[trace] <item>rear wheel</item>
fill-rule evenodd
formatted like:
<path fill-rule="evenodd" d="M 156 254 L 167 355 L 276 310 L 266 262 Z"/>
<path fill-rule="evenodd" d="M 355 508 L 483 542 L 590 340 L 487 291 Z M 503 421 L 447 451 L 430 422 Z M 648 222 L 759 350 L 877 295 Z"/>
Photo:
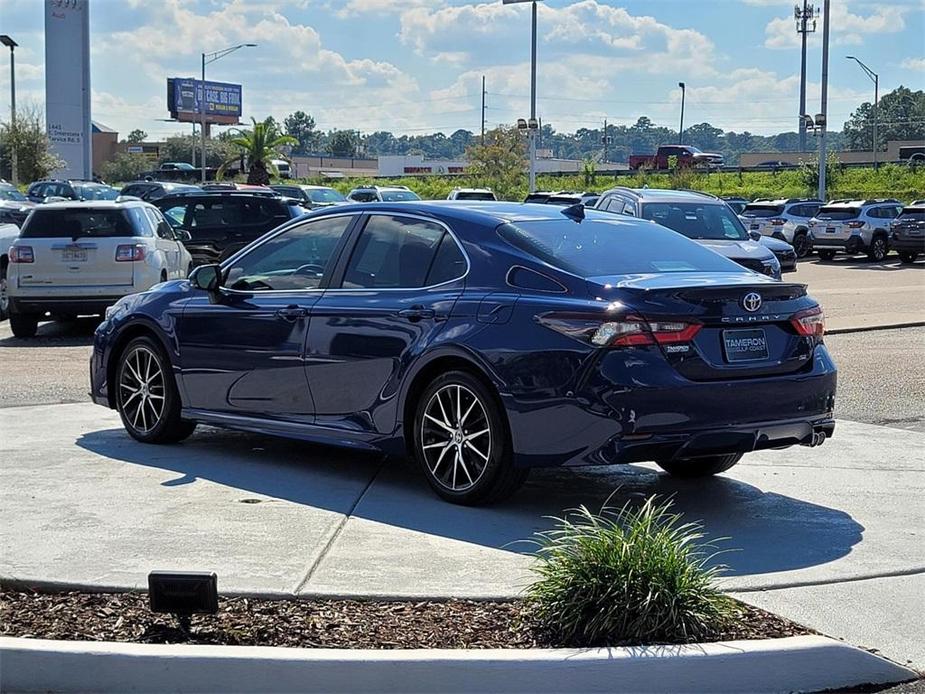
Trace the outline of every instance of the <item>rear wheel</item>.
<path fill-rule="evenodd" d="M 689 478 L 712 476 L 728 470 L 741 460 L 744 454 L 739 453 L 720 455 L 692 458 L 686 458 L 656 461 L 661 468 L 673 476 Z"/>
<path fill-rule="evenodd" d="M 9 300 L 7 290 L 7 270 L 4 259 L 4 265 L 0 269 L 0 320 L 4 320 L 8 317 L 9 309 Z"/>
<path fill-rule="evenodd" d="M 194 430 L 197 424 L 180 418 L 181 403 L 169 360 L 160 345 L 151 337 L 138 337 L 130 342 L 120 355 L 113 387 L 117 389 L 116 398 L 117 407 L 125 429 L 133 438 L 146 443 L 173 443 L 188 437 Z"/>
<path fill-rule="evenodd" d="M 912 252 L 900 252 L 899 257 L 902 263 L 909 264 L 914 263 L 918 257 L 918 253 Z"/>
<path fill-rule="evenodd" d="M 37 314 L 25 314 L 12 312 L 9 316 L 10 327 L 14 336 L 18 338 L 31 338 L 36 335 L 39 318 Z"/>
<path fill-rule="evenodd" d="M 870 246 L 867 252 L 868 259 L 873 262 L 880 262 L 884 260 L 888 253 L 888 247 L 886 238 L 883 234 L 879 234 L 872 239 Z"/>
<path fill-rule="evenodd" d="M 833 250 L 819 250 L 818 253 L 821 259 L 825 261 L 829 261 L 833 260 L 837 252 Z"/>
<path fill-rule="evenodd" d="M 802 230 L 795 233 L 793 241 L 793 245 L 797 258 L 805 258 L 810 252 L 810 246 L 807 232 Z"/>
<path fill-rule="evenodd" d="M 508 497 L 522 485 L 528 474 L 528 469 L 514 467 L 510 442 L 502 414 L 491 392 L 479 379 L 464 371 L 451 371 L 435 379 L 422 394 L 416 412 L 414 424 L 414 454 L 430 485 L 441 498 L 454 503 L 472 505 L 493 503 Z"/>

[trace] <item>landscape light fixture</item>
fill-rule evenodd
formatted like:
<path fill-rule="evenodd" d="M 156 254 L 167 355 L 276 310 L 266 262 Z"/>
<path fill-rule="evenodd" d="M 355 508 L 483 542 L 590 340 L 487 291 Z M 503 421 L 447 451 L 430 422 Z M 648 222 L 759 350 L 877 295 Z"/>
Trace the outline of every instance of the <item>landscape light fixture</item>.
<path fill-rule="evenodd" d="M 153 612 L 175 614 L 182 630 L 188 633 L 192 614 L 215 614 L 218 610 L 217 573 L 211 572 L 183 572 L 151 571 L 148 576 L 149 606 Z"/>

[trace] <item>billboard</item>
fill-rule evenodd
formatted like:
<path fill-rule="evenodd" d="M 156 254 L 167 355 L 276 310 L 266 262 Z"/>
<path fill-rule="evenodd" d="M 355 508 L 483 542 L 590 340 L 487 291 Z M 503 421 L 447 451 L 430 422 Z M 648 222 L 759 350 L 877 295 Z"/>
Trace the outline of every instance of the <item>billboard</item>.
<path fill-rule="evenodd" d="M 206 122 L 220 124 L 237 123 L 242 113 L 242 87 L 238 84 L 206 81 L 204 99 Z M 198 122 L 201 118 L 200 104 L 203 99 L 202 81 L 190 78 L 168 78 L 168 110 L 173 118 L 184 121 L 193 121 Z"/>
<path fill-rule="evenodd" d="M 45 0 L 45 92 L 47 133 L 53 149 L 65 162 L 64 168 L 54 171 L 53 175 L 87 179 L 92 176 L 90 86 L 89 23 L 89 0 Z"/>

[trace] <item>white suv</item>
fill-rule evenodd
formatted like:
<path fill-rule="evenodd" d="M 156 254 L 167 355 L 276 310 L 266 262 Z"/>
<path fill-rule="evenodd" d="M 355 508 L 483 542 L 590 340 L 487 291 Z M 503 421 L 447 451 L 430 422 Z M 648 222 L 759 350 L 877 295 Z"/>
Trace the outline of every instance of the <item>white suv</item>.
<path fill-rule="evenodd" d="M 38 321 L 50 312 L 53 316 L 71 317 L 80 314 L 102 314 L 106 308 L 123 296 L 145 290 L 160 282 L 187 277 L 193 261 L 182 242 L 185 232 L 175 232 L 158 209 L 149 203 L 124 199 L 119 201 L 49 203 L 33 210 L 10 249 L 7 275 L 10 325 L 14 335 L 21 338 L 35 336 Z"/>
<path fill-rule="evenodd" d="M 774 200 L 760 199 L 747 204 L 740 215 L 740 219 L 749 231 L 757 231 L 764 236 L 771 236 L 792 245 L 798 258 L 806 257 L 811 251 L 809 240 L 809 223 L 823 203 L 817 199 L 807 199 L 791 198 Z"/>
<path fill-rule="evenodd" d="M 447 196 L 447 200 L 464 200 L 487 201 L 495 201 L 498 199 L 490 188 L 462 188 L 456 187 Z"/>
<path fill-rule="evenodd" d="M 353 202 L 380 202 L 413 201 L 421 199 L 418 195 L 405 186 L 362 186 L 352 190 L 346 197 Z"/>
<path fill-rule="evenodd" d="M 830 260 L 840 251 L 850 255 L 865 253 L 871 261 L 881 262 L 889 252 L 889 235 L 893 220 L 900 214 L 903 205 L 896 199 L 870 199 L 866 200 L 834 200 L 821 207 L 809 224 L 812 247 L 823 260 Z"/>

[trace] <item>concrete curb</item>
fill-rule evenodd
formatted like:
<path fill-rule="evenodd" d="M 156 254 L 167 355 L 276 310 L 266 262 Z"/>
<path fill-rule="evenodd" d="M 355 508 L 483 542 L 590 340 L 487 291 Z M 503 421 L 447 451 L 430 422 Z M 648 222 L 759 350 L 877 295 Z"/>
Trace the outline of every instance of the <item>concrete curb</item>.
<path fill-rule="evenodd" d="M 79 642 L 0 638 L 0 659 L 3 663 L 0 691 L 199 692 L 353 692 L 360 691 L 401 692 L 457 691 L 528 692 L 557 691 L 608 692 L 758 692 L 813 691 L 865 684 L 884 684 L 914 679 L 917 673 L 870 653 L 822 636 L 802 636 L 762 641 L 738 641 L 696 645 L 598 649 L 478 650 L 356 650 L 136 644 L 101 642 Z"/>
<path fill-rule="evenodd" d="M 925 326 L 925 321 L 909 321 L 890 324 L 874 325 L 851 327 L 846 327 L 826 330 L 826 335 L 832 335 L 849 334 L 865 332 L 888 330 L 917 327 L 921 327 Z"/>

